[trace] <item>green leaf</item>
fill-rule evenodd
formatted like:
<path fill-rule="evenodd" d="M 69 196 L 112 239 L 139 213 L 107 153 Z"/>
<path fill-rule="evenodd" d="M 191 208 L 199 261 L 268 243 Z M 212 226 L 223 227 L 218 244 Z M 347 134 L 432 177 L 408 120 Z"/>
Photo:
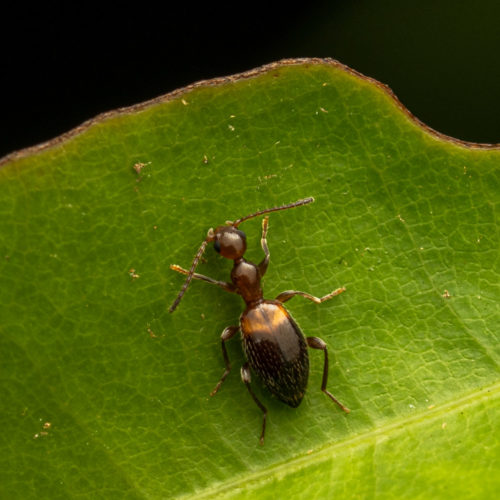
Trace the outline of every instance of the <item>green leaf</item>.
<path fill-rule="evenodd" d="M 469 145 L 440 136 L 417 123 L 384 87 L 332 61 L 284 61 L 243 75 L 195 85 L 140 106 L 103 115 L 52 143 L 7 157 L 0 166 L 0 324 L 1 424 L 0 493 L 1 498 L 335 498 L 493 498 L 500 488 L 498 426 L 499 413 L 500 189 L 500 149 Z M 348 291 L 320 306 L 297 297 L 286 305 L 305 333 L 325 339 L 330 353 L 329 390 L 353 411 L 345 415 L 320 390 L 324 355 L 312 351 L 309 390 L 300 408 L 292 409 L 269 396 L 254 376 L 253 387 L 269 411 L 265 446 L 258 444 L 262 416 L 240 381 L 239 368 L 245 360 L 237 339 L 227 343 L 233 370 L 215 398 L 208 395 L 224 370 L 219 336 L 225 326 L 236 324 L 244 305 L 239 297 L 202 282 L 193 282 L 174 315 L 166 312 L 184 281 L 168 264 L 188 267 L 208 229 L 264 208 L 314 195 L 316 203 L 270 215 L 268 240 L 272 260 L 263 286 L 269 299 L 290 288 L 320 296 L 342 285 Z M 208 249 L 198 271 L 218 279 L 228 279 L 231 264 Z M 248 259 L 260 261 L 260 218 L 242 224 L 248 236 Z"/>

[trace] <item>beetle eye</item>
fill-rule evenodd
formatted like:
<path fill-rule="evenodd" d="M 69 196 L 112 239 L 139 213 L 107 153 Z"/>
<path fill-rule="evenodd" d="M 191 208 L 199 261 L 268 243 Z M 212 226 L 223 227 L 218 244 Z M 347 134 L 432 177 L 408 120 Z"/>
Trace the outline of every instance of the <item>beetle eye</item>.
<path fill-rule="evenodd" d="M 219 240 L 218 240 L 217 239 L 214 243 L 214 248 L 219 254 L 221 249 L 220 242 Z"/>

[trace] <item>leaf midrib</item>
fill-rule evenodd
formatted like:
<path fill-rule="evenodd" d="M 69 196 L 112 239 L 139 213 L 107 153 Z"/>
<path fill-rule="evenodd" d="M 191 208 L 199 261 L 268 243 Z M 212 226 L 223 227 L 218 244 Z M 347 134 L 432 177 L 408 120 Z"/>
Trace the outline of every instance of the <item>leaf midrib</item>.
<path fill-rule="evenodd" d="M 196 494 L 183 495 L 177 498 L 193 498 L 197 499 L 216 498 L 226 492 L 232 490 L 237 491 L 252 484 L 254 486 L 260 482 L 269 481 L 269 476 L 277 476 L 282 477 L 295 470 L 299 470 L 304 467 L 327 460 L 339 449 L 358 446 L 364 443 L 373 443 L 376 438 L 383 435 L 385 438 L 400 431 L 403 427 L 407 428 L 413 425 L 434 420 L 455 410 L 485 401 L 497 398 L 500 394 L 500 381 L 479 390 L 469 393 L 460 398 L 416 414 L 412 416 L 405 415 L 404 418 L 391 421 L 378 427 L 340 441 L 327 445 L 316 451 L 299 456 L 287 461 L 257 471 L 239 475 L 237 479 L 227 482 L 217 484 L 212 487 L 205 488 L 203 492 Z"/>

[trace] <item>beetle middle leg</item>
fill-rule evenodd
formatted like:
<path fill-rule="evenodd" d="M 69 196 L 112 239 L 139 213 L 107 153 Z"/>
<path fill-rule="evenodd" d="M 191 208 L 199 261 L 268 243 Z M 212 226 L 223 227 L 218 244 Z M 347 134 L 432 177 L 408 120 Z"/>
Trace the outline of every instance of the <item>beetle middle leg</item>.
<path fill-rule="evenodd" d="M 241 371 L 241 377 L 254 401 L 263 413 L 263 418 L 262 429 L 260 439 L 260 444 L 262 445 L 264 444 L 264 440 L 266 424 L 267 408 L 262 404 L 253 391 L 250 386 L 251 378 L 250 368 L 248 362 L 242 366 Z"/>
<path fill-rule="evenodd" d="M 240 330 L 240 326 L 231 326 L 224 329 L 223 333 L 221 335 L 221 344 L 225 365 L 225 370 L 221 378 L 215 387 L 209 395 L 213 396 L 216 394 L 229 373 L 231 369 L 231 364 L 229 360 L 225 344 L 225 342 L 229 340 Z"/>
<path fill-rule="evenodd" d="M 306 339 L 308 344 L 310 348 L 316 349 L 323 350 L 324 354 L 324 365 L 322 382 L 321 389 L 324 393 L 344 411 L 350 414 L 350 410 L 346 407 L 339 401 L 326 389 L 328 378 L 328 355 L 327 346 L 325 342 L 321 339 L 316 337 L 307 337 Z"/>
<path fill-rule="evenodd" d="M 322 297 L 316 297 L 306 292 L 290 290 L 285 291 L 281 293 L 274 299 L 282 303 L 286 302 L 292 298 L 297 295 L 301 296 L 318 304 L 328 300 L 347 290 L 343 287 L 337 289 Z"/>

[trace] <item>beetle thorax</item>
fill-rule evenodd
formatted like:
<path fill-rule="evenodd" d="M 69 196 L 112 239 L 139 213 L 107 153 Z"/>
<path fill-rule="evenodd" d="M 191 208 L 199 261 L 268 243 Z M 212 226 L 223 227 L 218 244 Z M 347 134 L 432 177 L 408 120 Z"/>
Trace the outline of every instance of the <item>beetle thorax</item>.
<path fill-rule="evenodd" d="M 234 261 L 234 266 L 231 272 L 231 280 L 238 288 L 238 293 L 240 294 L 247 304 L 251 302 L 259 301 L 263 298 L 263 294 L 260 283 L 261 279 L 260 273 L 258 267 L 254 264 L 245 260 L 246 259 L 242 258 Z"/>

